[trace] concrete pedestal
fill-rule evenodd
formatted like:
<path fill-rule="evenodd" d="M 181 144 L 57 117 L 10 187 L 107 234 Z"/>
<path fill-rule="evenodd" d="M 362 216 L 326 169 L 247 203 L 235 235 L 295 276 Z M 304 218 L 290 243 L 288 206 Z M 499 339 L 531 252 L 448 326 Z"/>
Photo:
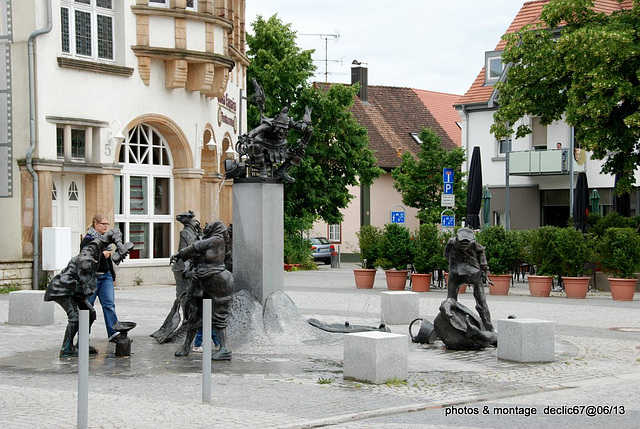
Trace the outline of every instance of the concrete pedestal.
<path fill-rule="evenodd" d="M 345 335 L 344 347 L 343 379 L 380 384 L 392 379 L 406 380 L 408 375 L 408 366 L 407 337 L 403 335 L 380 332 L 365 332 Z"/>
<path fill-rule="evenodd" d="M 54 323 L 54 309 L 56 304 L 53 302 L 45 302 L 44 299 L 45 290 L 22 290 L 9 293 L 9 307 L 8 324 L 14 325 L 42 326 Z"/>
<path fill-rule="evenodd" d="M 554 323 L 551 321 L 532 319 L 500 319 L 497 324 L 498 332 L 498 341 L 497 358 L 517 362 L 549 362 L 553 361 L 555 356 L 554 329 Z"/>
<path fill-rule="evenodd" d="M 246 290 L 263 305 L 269 295 L 278 290 L 283 290 L 284 281 L 283 266 L 283 244 L 284 230 L 283 185 L 274 181 L 263 182 L 258 179 L 235 179 L 233 189 L 233 263 L 235 286 L 235 292 Z"/>
<path fill-rule="evenodd" d="M 396 325 L 409 324 L 414 320 L 419 317 L 419 293 L 408 291 L 388 291 L 381 293 L 381 316 L 382 322 L 388 325 Z"/>

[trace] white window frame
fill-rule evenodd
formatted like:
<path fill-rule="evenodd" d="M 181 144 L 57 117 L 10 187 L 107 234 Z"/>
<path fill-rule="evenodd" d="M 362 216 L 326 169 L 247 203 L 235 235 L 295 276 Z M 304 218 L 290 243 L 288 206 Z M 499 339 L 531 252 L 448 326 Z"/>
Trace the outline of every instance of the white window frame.
<path fill-rule="evenodd" d="M 64 51 L 62 45 L 62 40 L 60 40 L 60 48 L 63 55 L 67 55 L 72 57 L 104 62 L 115 63 L 116 57 L 115 30 L 115 2 L 118 0 L 112 0 L 112 8 L 108 9 L 103 7 L 98 7 L 95 0 L 91 0 L 90 4 L 86 4 L 78 3 L 73 0 L 61 0 L 60 4 L 61 12 L 61 32 L 60 37 L 62 37 L 62 9 L 67 9 L 68 13 L 69 52 Z M 80 54 L 76 52 L 76 34 L 75 11 L 79 11 L 90 14 L 91 20 L 91 55 Z M 98 27 L 97 20 L 99 15 L 111 18 L 111 32 L 112 58 L 98 57 L 98 39 L 97 35 Z"/>
<path fill-rule="evenodd" d="M 502 51 L 491 51 L 489 52 L 485 52 L 485 84 L 492 84 L 497 83 L 499 79 L 503 71 L 504 71 L 505 65 L 502 61 L 501 55 Z M 491 76 L 491 65 L 492 61 L 497 61 L 495 60 L 500 60 L 501 64 L 501 73 L 496 76 Z"/>
<path fill-rule="evenodd" d="M 332 243 L 341 243 L 341 224 L 330 224 L 328 225 L 327 226 L 327 236 L 328 240 Z"/>
<path fill-rule="evenodd" d="M 141 124 L 140 126 L 150 129 L 161 137 L 162 144 L 166 150 L 162 157 L 167 156 L 169 165 L 156 165 L 148 163 L 128 163 L 128 155 L 125 156 L 125 162 L 121 162 L 122 187 L 120 191 L 122 195 L 122 205 L 120 214 L 116 212 L 114 206 L 114 223 L 124 223 L 124 231 L 125 240 L 130 241 L 131 223 L 140 223 L 147 224 L 149 229 L 148 234 L 149 258 L 128 259 L 122 264 L 133 265 L 155 265 L 169 262 L 169 257 L 154 258 L 153 252 L 154 234 L 153 224 L 169 224 L 169 254 L 174 247 L 174 182 L 172 175 L 173 163 L 171 152 L 165 139 L 158 130 L 146 124 Z M 132 177 L 146 177 L 146 191 L 147 199 L 146 204 L 147 214 L 131 214 L 130 186 Z M 168 178 L 170 193 L 168 214 L 155 214 L 154 207 L 154 182 L 155 178 Z M 127 138 L 121 147 L 120 151 L 128 150 L 129 132 Z M 151 162 L 151 153 L 147 159 Z"/>
<path fill-rule="evenodd" d="M 150 0 L 148 4 L 152 7 L 169 8 L 170 6 L 171 0 L 157 0 L 152 2 L 151 0 Z M 196 11 L 197 11 L 198 1 L 199 0 L 193 0 L 193 6 L 189 7 L 188 5 L 185 10 Z"/>

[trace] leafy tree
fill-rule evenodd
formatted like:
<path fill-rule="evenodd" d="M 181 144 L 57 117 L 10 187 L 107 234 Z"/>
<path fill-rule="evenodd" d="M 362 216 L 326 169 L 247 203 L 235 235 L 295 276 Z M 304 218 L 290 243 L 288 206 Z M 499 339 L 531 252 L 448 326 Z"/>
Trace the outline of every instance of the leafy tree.
<path fill-rule="evenodd" d="M 503 62 L 508 64 L 507 81 L 496 84 L 499 95 L 499 109 L 494 115 L 494 124 L 490 130 L 498 138 L 511 135 L 513 123 L 527 115 L 539 116 L 543 125 L 562 119 L 575 128 L 575 139 L 586 149 L 592 151 L 595 159 L 606 159 L 601 172 L 610 174 L 624 173 L 616 188 L 619 195 L 630 191 L 634 183 L 633 173 L 640 162 L 640 64 L 640 31 L 640 2 L 634 0 L 632 9 L 617 12 L 607 15 L 593 10 L 593 0 L 552 0 L 542 9 L 541 24 L 530 25 L 517 32 L 505 36 L 508 42 L 502 56 Z M 531 132 L 531 127 L 521 124 L 515 131 L 516 137 L 522 137 Z"/>
<path fill-rule="evenodd" d="M 419 210 L 418 217 L 422 223 L 440 223 L 440 216 L 443 209 L 441 205 L 441 195 L 443 191 L 443 168 L 450 168 L 455 170 L 454 192 L 456 203 L 454 210 L 457 220 L 466 216 L 466 184 L 462 179 L 465 174 L 461 172 L 461 166 L 465 159 L 464 149 L 456 148 L 448 151 L 440 145 L 441 139 L 433 130 L 426 128 L 421 131 L 419 138 L 422 142 L 416 160 L 410 152 L 404 152 L 401 165 L 392 171 L 392 176 L 394 180 L 394 188 L 401 193 L 403 203 Z"/>
<path fill-rule="evenodd" d="M 248 80 L 255 78 L 264 89 L 267 100 L 264 114 L 272 118 L 287 104 L 290 108 L 290 117 L 299 118 L 303 116 L 305 107 L 312 107 L 312 125 L 314 133 L 300 165 L 292 168 L 289 173 L 297 182 L 285 184 L 284 193 L 285 231 L 307 230 L 319 217 L 330 224 L 342 222 L 341 209 L 346 207 L 353 196 L 349 194 L 347 186 L 370 185 L 382 172 L 375 164 L 376 160 L 368 145 L 367 131 L 354 120 L 349 110 L 353 103 L 357 88 L 343 85 L 311 85 L 307 80 L 312 77 L 315 69 L 311 57 L 312 51 L 301 51 L 296 44 L 296 33 L 292 31 L 289 24 L 283 24 L 275 14 L 267 22 L 259 16 L 253 24 L 254 34 L 246 36 L 249 47 L 247 54 L 251 61 L 248 71 Z M 248 110 L 248 124 L 250 129 L 258 125 L 259 117 L 257 106 L 251 106 Z M 293 130 L 289 135 L 289 143 L 294 145 L 299 135 Z"/>

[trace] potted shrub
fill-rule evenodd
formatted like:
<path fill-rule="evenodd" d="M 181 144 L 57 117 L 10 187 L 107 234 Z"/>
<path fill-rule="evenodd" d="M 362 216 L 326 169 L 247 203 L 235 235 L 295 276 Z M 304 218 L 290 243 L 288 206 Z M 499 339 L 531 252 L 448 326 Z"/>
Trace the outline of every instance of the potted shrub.
<path fill-rule="evenodd" d="M 440 264 L 443 258 L 443 248 L 438 229 L 435 224 L 422 224 L 416 232 L 411 238 L 411 248 L 412 260 L 415 273 L 411 273 L 411 280 L 412 290 L 418 292 L 424 292 L 429 291 L 432 278 L 432 274 L 435 269 L 440 268 Z"/>
<path fill-rule="evenodd" d="M 551 291 L 553 280 L 553 276 L 559 274 L 560 269 L 559 264 L 560 258 L 557 251 L 557 227 L 549 226 L 545 226 L 531 231 L 528 237 L 529 239 L 526 245 L 526 254 L 527 260 L 530 264 L 535 265 L 537 275 L 528 275 L 529 288 L 531 296 L 544 297 L 548 297 Z"/>
<path fill-rule="evenodd" d="M 606 230 L 598 247 L 599 260 L 603 271 L 613 277 L 608 279 L 613 300 L 632 300 L 634 295 L 637 278 L 636 272 L 640 269 L 640 237 L 636 230 L 629 228 L 610 228 Z"/>
<path fill-rule="evenodd" d="M 514 231 L 506 230 L 501 226 L 493 226 L 485 228 L 476 235 L 476 240 L 485 247 L 485 253 L 490 272 L 489 278 L 493 284 L 489 283 L 489 293 L 495 295 L 507 295 L 511 284 L 512 277 L 509 271 L 513 270 L 519 262 L 521 253 L 520 241 Z"/>
<path fill-rule="evenodd" d="M 369 289 L 373 288 L 376 273 L 375 264 L 378 258 L 381 232 L 378 227 L 371 225 L 363 225 L 356 234 L 358 240 L 360 263 L 361 268 L 354 270 L 354 275 L 357 289 Z"/>
<path fill-rule="evenodd" d="M 580 231 L 572 227 L 562 228 L 557 231 L 557 240 L 556 244 L 560 260 L 560 272 L 564 286 L 565 292 L 567 298 L 573 298 L 584 299 L 587 295 L 590 277 L 586 276 L 586 269 L 585 265 L 589 262 L 591 254 L 591 245 L 587 236 Z"/>
<path fill-rule="evenodd" d="M 309 262 L 312 261 L 311 250 L 311 245 L 310 241 L 306 239 L 298 232 L 286 233 L 284 239 L 283 256 L 284 254 L 284 267 L 285 271 L 291 271 L 302 266 L 310 266 Z"/>
<path fill-rule="evenodd" d="M 411 260 L 410 243 L 410 232 L 407 228 L 399 224 L 387 223 L 383 230 L 380 242 L 380 249 L 379 258 L 376 264 L 385 270 L 385 274 L 387 282 L 387 286 L 389 290 L 404 290 L 408 273 L 407 266 Z"/>

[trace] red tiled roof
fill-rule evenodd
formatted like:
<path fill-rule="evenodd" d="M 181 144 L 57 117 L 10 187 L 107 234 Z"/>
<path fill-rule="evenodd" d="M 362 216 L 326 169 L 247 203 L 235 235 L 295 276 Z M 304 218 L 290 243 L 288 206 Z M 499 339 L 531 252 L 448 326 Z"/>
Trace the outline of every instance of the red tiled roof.
<path fill-rule="evenodd" d="M 543 8 L 550 0 L 535 0 L 524 3 L 520 10 L 505 33 L 505 35 L 516 32 L 527 25 L 541 22 L 539 18 Z M 457 104 L 459 105 L 481 103 L 486 103 L 489 99 L 493 91 L 493 85 L 485 85 L 485 69 L 483 67 L 480 73 L 469 89 L 459 100 Z M 619 2 L 618 0 L 595 0 L 593 9 L 597 12 L 602 12 L 608 14 L 618 11 L 633 8 L 633 0 L 627 0 Z M 502 50 L 506 47 L 506 41 L 502 37 L 494 49 L 495 51 Z"/>
<path fill-rule="evenodd" d="M 450 94 L 435 93 L 423 94 L 426 98 L 426 102 L 418 95 L 418 91 L 408 88 L 381 86 L 368 86 L 367 103 L 363 102 L 357 97 L 351 110 L 357 122 L 368 130 L 369 148 L 375 152 L 378 167 L 389 170 L 399 166 L 401 159 L 398 155 L 407 150 L 414 154 L 418 152 L 419 146 L 411 136 L 411 133 L 419 133 L 424 128 L 432 128 L 442 139 L 441 145 L 449 150 L 459 145 L 449 135 L 440 121 L 449 121 L 445 118 L 444 109 L 442 103 L 448 104 L 451 111 L 459 118 L 452 105 L 458 97 Z M 460 139 L 461 132 L 458 127 L 457 133 Z M 434 105 L 433 110 L 438 112 L 432 112 L 431 100 Z"/>
<path fill-rule="evenodd" d="M 459 95 L 415 89 L 413 89 L 423 103 L 433 115 L 438 122 L 447 134 L 457 146 L 461 146 L 461 130 L 457 123 L 460 121 L 460 116 L 453 106 L 460 99 Z"/>

